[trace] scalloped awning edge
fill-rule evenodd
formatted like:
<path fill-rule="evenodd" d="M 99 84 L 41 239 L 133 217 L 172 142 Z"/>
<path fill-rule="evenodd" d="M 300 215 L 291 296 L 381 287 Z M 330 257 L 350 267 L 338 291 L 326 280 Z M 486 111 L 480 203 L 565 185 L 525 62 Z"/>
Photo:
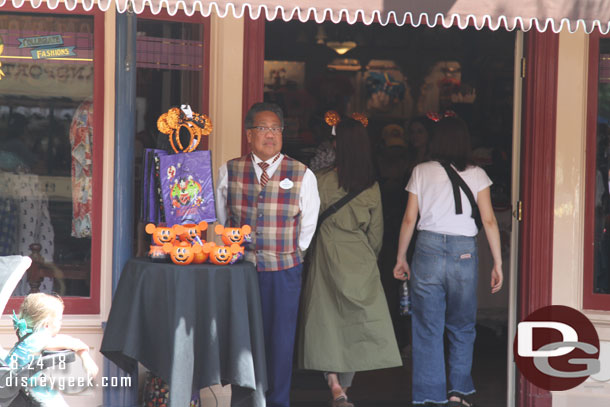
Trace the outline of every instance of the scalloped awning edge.
<path fill-rule="evenodd" d="M 485 28 L 496 30 L 501 28 L 511 31 L 516 29 L 527 31 L 533 28 L 541 32 L 551 29 L 555 34 L 565 29 L 572 33 L 582 28 L 588 34 L 597 29 L 602 34 L 610 33 L 610 20 L 594 18 L 595 8 L 591 6 L 591 15 L 584 18 L 554 17 L 540 17 L 529 15 L 526 11 L 530 9 L 540 15 L 541 11 L 531 7 L 524 9 L 523 15 L 510 16 L 492 11 L 502 8 L 502 0 L 490 0 L 486 2 L 477 1 L 479 13 L 453 12 L 453 10 L 469 10 L 468 5 L 476 0 L 460 0 L 446 3 L 460 3 L 459 7 L 454 5 L 445 12 L 439 12 L 428 5 L 426 0 L 413 1 L 406 4 L 402 1 L 398 10 L 374 8 L 375 4 L 386 5 L 383 1 L 360 0 L 342 1 L 335 1 L 336 7 L 322 6 L 328 2 L 320 0 L 301 0 L 299 6 L 293 1 L 284 1 L 280 5 L 278 0 L 227 1 L 178 0 L 10 0 L 14 8 L 19 8 L 28 2 L 35 8 L 45 7 L 55 10 L 62 2 L 68 11 L 81 7 L 89 12 L 95 6 L 105 12 L 115 2 L 117 11 L 122 13 L 129 10 L 139 14 L 147 7 L 154 14 L 158 14 L 163 8 L 171 15 L 182 12 L 189 16 L 199 11 L 204 17 L 214 13 L 223 18 L 230 14 L 237 18 L 242 18 L 247 11 L 254 20 L 263 14 L 267 20 L 282 19 L 286 21 L 297 19 L 303 22 L 313 20 L 319 23 L 326 21 L 337 23 L 343 21 L 353 24 L 359 22 L 369 25 L 374 22 L 384 25 L 390 24 L 434 27 L 438 25 L 448 28 L 454 26 L 461 28 L 473 27 L 479 30 Z M 552 9 L 553 15 L 561 15 L 561 10 Z M 0 7 L 4 6 L 9 0 L 0 0 Z M 566 14 L 572 10 L 565 2 Z M 516 0 L 508 2 L 514 9 Z M 345 3 L 350 7 L 339 7 Z M 532 3 L 521 0 L 524 4 Z M 412 10 L 405 10 L 407 6 Z"/>

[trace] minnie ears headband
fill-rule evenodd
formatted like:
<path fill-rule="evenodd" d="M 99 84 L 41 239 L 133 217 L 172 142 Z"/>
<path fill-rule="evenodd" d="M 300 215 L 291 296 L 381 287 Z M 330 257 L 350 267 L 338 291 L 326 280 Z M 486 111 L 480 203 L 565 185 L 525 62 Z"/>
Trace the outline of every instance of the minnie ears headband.
<path fill-rule="evenodd" d="M 181 108 L 171 108 L 167 113 L 163 113 L 159 118 L 157 122 L 157 127 L 160 132 L 169 136 L 169 140 L 172 148 L 176 153 L 181 152 L 193 152 L 200 142 L 202 136 L 208 136 L 212 131 L 213 127 L 210 118 L 204 114 L 193 113 L 189 105 L 182 105 Z M 181 127 L 185 127 L 189 131 L 190 139 L 189 143 L 186 147 L 182 146 L 179 135 Z"/>
<path fill-rule="evenodd" d="M 332 135 L 336 135 L 335 130 L 336 125 L 342 120 L 339 115 L 335 110 L 330 110 L 325 113 L 325 122 L 330 126 L 332 126 Z M 364 114 L 360 113 L 352 113 L 350 117 L 360 122 L 361 122 L 364 127 L 367 127 L 368 123 L 368 118 Z"/>
<path fill-rule="evenodd" d="M 450 110 L 447 110 L 442 114 L 435 112 L 430 112 L 426 113 L 426 117 L 431 120 L 435 122 L 439 122 L 441 119 L 451 117 L 457 117 L 457 115 L 454 111 Z"/>

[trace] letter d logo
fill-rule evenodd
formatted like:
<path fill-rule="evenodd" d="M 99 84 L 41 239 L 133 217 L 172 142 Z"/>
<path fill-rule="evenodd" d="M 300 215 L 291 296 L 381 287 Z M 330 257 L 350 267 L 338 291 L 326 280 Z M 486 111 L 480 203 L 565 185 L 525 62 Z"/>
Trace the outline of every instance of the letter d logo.
<path fill-rule="evenodd" d="M 562 333 L 562 342 L 578 342 L 578 333 L 570 326 L 561 322 L 541 321 L 526 321 L 518 324 L 518 355 L 522 357 L 556 357 L 565 355 L 574 350 L 573 346 L 560 347 L 554 350 L 541 351 L 533 349 L 534 328 L 545 329 L 553 329 Z"/>
<path fill-rule="evenodd" d="M 533 312 L 517 325 L 517 330 L 513 345 L 513 353 L 516 364 L 523 377 L 538 387 L 551 391 L 558 391 L 571 389 L 581 384 L 592 374 L 599 371 L 599 338 L 594 326 L 588 318 L 580 312 L 570 307 L 557 305 L 552 305 L 541 308 Z"/>

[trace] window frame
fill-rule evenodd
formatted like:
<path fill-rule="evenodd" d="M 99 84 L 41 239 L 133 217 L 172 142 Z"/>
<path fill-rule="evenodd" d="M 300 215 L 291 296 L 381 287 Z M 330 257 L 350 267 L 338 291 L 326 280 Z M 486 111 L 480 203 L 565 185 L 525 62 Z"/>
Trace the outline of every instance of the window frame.
<path fill-rule="evenodd" d="M 585 178 L 585 206 L 584 239 L 583 302 L 583 309 L 591 310 L 610 311 L 610 294 L 601 294 L 593 292 L 594 274 L 594 239 L 595 205 L 596 169 L 597 137 L 598 96 L 599 66 L 599 45 L 601 39 L 610 38 L 610 35 L 602 35 L 596 30 L 589 35 L 589 50 L 587 96 L 586 143 Z"/>
<path fill-rule="evenodd" d="M 153 20 L 184 23 L 195 24 L 203 24 L 203 59 L 204 57 L 203 65 L 204 69 L 201 73 L 201 81 L 202 85 L 201 94 L 200 105 L 203 109 L 200 113 L 209 115 L 209 93 L 210 87 L 209 83 L 210 59 L 210 38 L 211 30 L 210 17 L 205 17 L 199 13 L 195 13 L 191 16 L 186 15 L 181 11 L 171 16 L 164 7 L 158 14 L 153 14 L 149 8 L 144 8 L 143 12 L 137 15 L 137 19 L 148 20 Z M 205 150 L 209 149 L 209 137 L 203 137 L 196 150 Z"/>
<path fill-rule="evenodd" d="M 27 3 L 17 9 L 9 3 L 2 7 L 2 12 L 23 13 L 28 13 L 44 15 L 82 15 L 93 16 L 94 22 L 94 70 L 93 103 L 95 107 L 93 137 L 94 141 L 92 155 L 93 164 L 92 187 L 94 197 L 101 197 L 103 190 L 103 176 L 104 120 L 104 47 L 105 25 L 104 12 L 95 7 L 90 11 L 86 11 L 80 8 L 73 10 L 68 10 L 64 3 L 60 3 L 56 9 L 36 8 Z M 102 233 L 102 199 L 92 199 L 92 219 L 90 293 L 90 297 L 64 297 L 65 314 L 100 314 L 101 255 Z M 12 297 L 8 302 L 3 313 L 8 313 L 18 309 L 24 297 Z"/>

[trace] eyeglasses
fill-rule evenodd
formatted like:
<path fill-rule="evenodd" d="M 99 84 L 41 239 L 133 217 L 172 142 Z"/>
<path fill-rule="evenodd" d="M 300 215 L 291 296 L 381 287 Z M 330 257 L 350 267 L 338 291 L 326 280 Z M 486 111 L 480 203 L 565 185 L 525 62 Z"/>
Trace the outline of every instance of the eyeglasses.
<path fill-rule="evenodd" d="M 250 129 L 253 129 L 260 133 L 265 133 L 270 131 L 270 132 L 274 134 L 278 134 L 282 132 L 283 131 L 283 127 L 274 127 L 256 126 L 252 126 L 254 127 L 250 127 Z"/>

